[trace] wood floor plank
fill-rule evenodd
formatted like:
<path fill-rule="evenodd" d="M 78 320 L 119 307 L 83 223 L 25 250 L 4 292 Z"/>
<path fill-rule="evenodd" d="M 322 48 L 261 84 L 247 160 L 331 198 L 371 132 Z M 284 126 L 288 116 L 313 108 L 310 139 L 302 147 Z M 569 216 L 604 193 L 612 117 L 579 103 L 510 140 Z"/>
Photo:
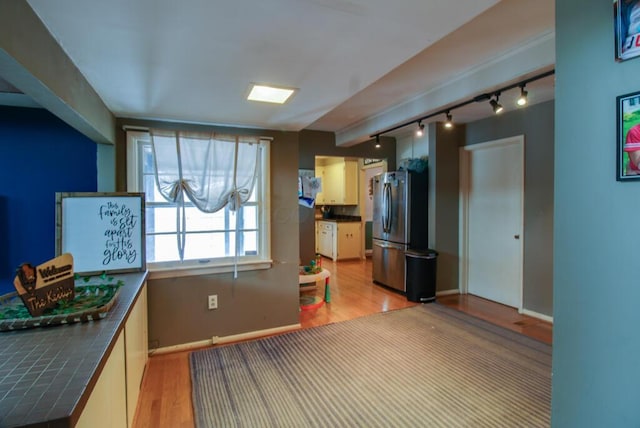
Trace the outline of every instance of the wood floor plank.
<path fill-rule="evenodd" d="M 440 297 L 437 299 L 438 303 L 464 312 L 503 327 L 534 338 L 543 342 L 550 344 L 552 343 L 552 324 L 546 321 L 520 314 L 515 308 L 510 307 L 475 296 L 467 294 L 468 295 L 453 295 Z"/>
<path fill-rule="evenodd" d="M 323 257 L 323 267 L 331 272 L 330 284 L 331 302 L 316 309 L 300 312 L 300 322 L 303 329 L 348 320 L 376 313 L 414 306 L 418 303 L 410 302 L 401 294 L 373 283 L 371 278 L 372 268 L 371 259 L 335 262 Z M 190 428 L 194 426 L 194 420 L 191 397 L 191 384 L 188 359 L 189 351 L 151 356 L 146 369 L 135 419 L 133 424 L 135 428 L 179 427 Z M 511 308 L 470 295 L 452 295 L 437 298 L 437 302 L 478 317 L 545 342 L 551 344 L 552 332 L 552 324 L 519 314 L 515 309 Z M 324 285 L 319 283 L 315 290 L 305 291 L 318 296 L 324 296 Z"/>

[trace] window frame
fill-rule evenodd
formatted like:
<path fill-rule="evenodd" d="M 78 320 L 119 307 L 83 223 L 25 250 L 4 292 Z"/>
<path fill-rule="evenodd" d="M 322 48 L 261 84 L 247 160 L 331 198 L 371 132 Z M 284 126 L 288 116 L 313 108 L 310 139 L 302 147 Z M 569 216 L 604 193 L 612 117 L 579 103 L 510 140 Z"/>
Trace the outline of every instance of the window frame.
<path fill-rule="evenodd" d="M 272 268 L 273 263 L 271 256 L 270 203 L 270 138 L 260 137 L 260 143 L 263 148 L 260 158 L 260 176 L 258 195 L 262 195 L 262 202 L 259 196 L 257 201 L 258 213 L 258 222 L 257 226 L 259 243 L 258 250 L 259 254 L 254 256 L 239 256 L 237 260 L 237 272 Z M 212 258 L 205 260 L 194 260 L 159 262 L 152 262 L 146 261 L 150 279 L 234 272 L 234 256 L 219 258 Z M 141 143 L 151 143 L 151 138 L 149 132 L 140 130 L 126 130 L 127 158 L 127 192 L 144 192 L 141 153 Z"/>

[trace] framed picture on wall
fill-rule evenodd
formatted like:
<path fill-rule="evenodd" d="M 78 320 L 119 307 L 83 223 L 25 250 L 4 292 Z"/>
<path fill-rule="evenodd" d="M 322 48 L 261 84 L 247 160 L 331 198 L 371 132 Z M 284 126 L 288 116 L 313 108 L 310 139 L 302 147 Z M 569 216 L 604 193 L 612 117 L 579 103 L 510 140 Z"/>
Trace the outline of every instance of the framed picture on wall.
<path fill-rule="evenodd" d="M 613 0 L 614 17 L 615 39 L 615 57 L 617 61 L 622 61 L 633 58 L 640 55 L 640 0 Z"/>
<path fill-rule="evenodd" d="M 380 163 L 384 160 L 382 159 L 365 158 L 363 159 L 363 163 L 366 167 L 366 165 L 370 165 Z"/>
<path fill-rule="evenodd" d="M 637 180 L 640 179 L 640 91 L 616 97 L 617 109 L 617 181 Z"/>
<path fill-rule="evenodd" d="M 71 253 L 74 261 L 74 272 L 89 275 L 108 273 L 140 272 L 146 270 L 145 235 L 145 193 L 103 192 L 56 192 L 56 255 Z"/>

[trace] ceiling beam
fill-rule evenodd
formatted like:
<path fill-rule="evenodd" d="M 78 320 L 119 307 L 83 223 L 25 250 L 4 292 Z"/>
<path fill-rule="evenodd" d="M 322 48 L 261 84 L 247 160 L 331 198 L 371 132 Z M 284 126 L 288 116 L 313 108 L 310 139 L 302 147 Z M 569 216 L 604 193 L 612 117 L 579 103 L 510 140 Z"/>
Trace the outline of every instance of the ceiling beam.
<path fill-rule="evenodd" d="M 370 136 L 408 121 L 442 109 L 449 105 L 453 105 L 461 101 L 502 86 L 507 82 L 521 79 L 525 76 L 539 72 L 543 70 L 552 69 L 555 63 L 555 33 L 551 32 L 543 35 L 499 57 L 477 66 L 458 77 L 448 81 L 438 87 L 430 89 L 412 99 L 388 109 L 381 113 L 367 118 L 336 133 L 336 146 L 349 146 L 369 140 Z"/>
<path fill-rule="evenodd" d="M 115 118 L 95 91 L 51 35 L 26 1 L 0 1 L 0 76 L 43 107 L 86 136 L 97 143 L 115 144 Z"/>

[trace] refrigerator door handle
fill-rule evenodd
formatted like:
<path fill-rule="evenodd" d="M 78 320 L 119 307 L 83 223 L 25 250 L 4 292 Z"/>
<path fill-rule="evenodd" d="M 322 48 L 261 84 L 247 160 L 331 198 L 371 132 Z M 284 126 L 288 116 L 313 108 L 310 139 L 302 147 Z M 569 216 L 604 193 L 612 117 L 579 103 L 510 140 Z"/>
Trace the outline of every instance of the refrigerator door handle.
<path fill-rule="evenodd" d="M 381 198 L 381 216 L 380 221 L 381 219 L 382 232 L 385 233 L 387 232 L 387 221 L 386 217 L 387 213 L 387 206 L 386 193 L 387 183 L 383 183 Z"/>
<path fill-rule="evenodd" d="M 392 213 L 391 208 L 391 187 L 389 183 L 385 183 L 384 188 L 384 205 L 385 215 L 383 218 L 384 223 L 383 224 L 384 232 L 389 233 L 391 228 L 391 217 Z"/>

